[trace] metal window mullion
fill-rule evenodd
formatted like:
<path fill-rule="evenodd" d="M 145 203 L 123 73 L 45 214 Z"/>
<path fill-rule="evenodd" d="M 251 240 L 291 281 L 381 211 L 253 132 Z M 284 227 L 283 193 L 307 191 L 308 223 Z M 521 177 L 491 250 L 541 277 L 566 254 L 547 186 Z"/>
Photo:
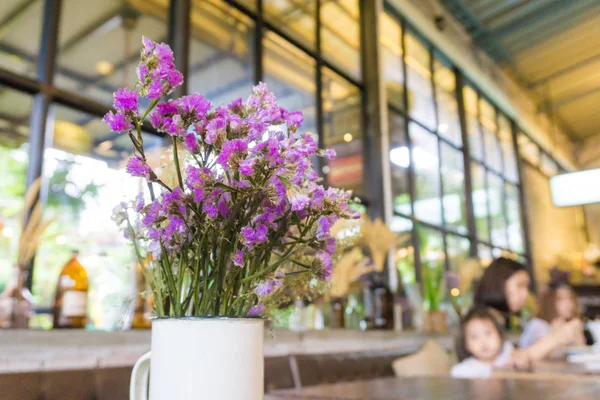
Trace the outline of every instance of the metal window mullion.
<path fill-rule="evenodd" d="M 179 97 L 187 94 L 189 90 L 188 82 L 189 62 L 191 26 L 191 0 L 170 0 L 169 13 L 168 40 L 173 51 L 175 62 L 175 67 L 181 72 L 184 77 L 183 83 L 173 91 L 172 97 Z"/>
<path fill-rule="evenodd" d="M 264 80 L 263 61 L 263 38 L 265 22 L 264 23 L 263 4 L 263 0 L 257 0 L 256 7 L 257 5 L 257 13 L 255 21 L 254 53 L 254 83 L 257 84 Z"/>
<path fill-rule="evenodd" d="M 520 155 L 517 137 L 517 128 L 515 122 L 511 120 L 511 133 L 514 151 L 517 162 L 519 184 L 517 186 L 519 198 L 519 205 L 521 210 L 520 214 L 521 222 L 521 231 L 523 238 L 525 257 L 527 260 L 527 266 L 530 272 L 533 290 L 535 291 L 536 287 L 536 283 L 534 271 L 532 251 L 528 221 L 528 214 L 525 202 L 525 198 L 523 164 Z"/>
<path fill-rule="evenodd" d="M 40 48 L 37 66 L 38 79 L 41 85 L 41 91 L 35 95 L 30 119 L 29 158 L 26 180 L 26 188 L 30 187 L 35 180 L 43 175 L 44 154 L 46 148 L 50 147 L 53 139 L 53 127 L 54 117 L 52 101 L 52 89 L 58 49 L 58 38 L 60 15 L 62 8 L 62 0 L 44 0 L 43 19 Z M 44 202 L 47 195 L 47 186 L 43 184 L 32 207 L 39 202 Z M 26 286 L 31 289 L 33 272 L 34 260 L 32 260 L 30 266 L 30 272 L 27 278 Z M 25 222 L 29 219 L 32 209 L 25 211 Z"/>
<path fill-rule="evenodd" d="M 415 274 L 417 282 L 421 282 L 422 278 L 420 250 L 420 245 L 415 214 L 416 186 L 416 176 L 414 168 L 413 151 L 413 147 L 409 127 L 410 118 L 407 112 L 404 117 L 405 132 L 409 158 L 408 175 L 408 181 L 411 212 L 411 219 L 413 223 L 412 234 L 412 239 L 414 251 Z M 406 62 L 406 43 L 405 39 L 406 31 L 406 21 L 402 18 L 400 20 L 401 30 L 402 65 L 404 81 L 403 84 L 403 103 L 406 109 L 408 103 L 408 78 Z"/>
<path fill-rule="evenodd" d="M 315 63 L 316 91 L 315 95 L 316 107 L 316 124 L 318 136 L 318 147 L 323 149 L 326 145 L 325 141 L 323 99 L 323 76 L 321 50 L 321 0 L 315 0 L 315 48 L 316 54 Z M 324 171 L 324 168 L 328 163 L 325 158 L 319 157 L 317 160 L 318 175 L 323 179 L 325 184 L 327 184 L 328 176 Z"/>
<path fill-rule="evenodd" d="M 381 100 L 380 83 L 379 46 L 377 34 L 378 24 L 378 6 L 376 0 L 368 2 L 359 2 L 359 13 L 361 69 L 364 84 L 361 90 L 361 98 L 362 118 L 361 123 L 363 130 L 363 150 L 362 154 L 363 166 L 363 184 L 370 200 L 369 213 L 372 218 L 379 217 L 385 220 L 384 201 L 385 192 L 383 179 L 382 124 L 381 118 L 383 105 Z"/>
<path fill-rule="evenodd" d="M 436 90 L 434 62 L 434 53 L 432 47 L 429 47 L 429 55 L 430 81 L 432 93 L 432 98 L 436 123 L 435 133 L 438 155 L 438 170 L 440 201 L 440 209 L 442 222 L 442 226 L 447 229 L 444 205 L 443 201 L 444 199 L 444 183 L 442 171 L 442 145 L 439 133 L 439 108 Z M 444 259 L 444 264 L 445 270 L 449 270 L 450 267 L 448 259 L 447 236 L 443 231 L 442 236 L 443 247 L 445 256 Z"/>
<path fill-rule="evenodd" d="M 469 253 L 471 257 L 477 257 L 477 245 L 478 241 L 476 224 L 474 212 L 473 192 L 470 147 L 466 115 L 466 110 L 464 102 L 463 89 L 464 82 L 462 73 L 456 67 L 454 68 L 455 78 L 455 93 L 457 102 L 461 132 L 461 137 L 463 144 L 462 152 L 463 160 L 463 170 L 466 207 L 466 213 L 468 234 L 471 241 L 470 251 Z"/>

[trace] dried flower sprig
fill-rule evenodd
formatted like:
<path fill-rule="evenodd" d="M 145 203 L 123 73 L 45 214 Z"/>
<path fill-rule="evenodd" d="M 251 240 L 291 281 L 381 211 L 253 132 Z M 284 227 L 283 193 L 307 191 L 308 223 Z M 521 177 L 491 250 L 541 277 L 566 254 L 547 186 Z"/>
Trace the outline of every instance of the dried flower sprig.
<path fill-rule="evenodd" d="M 41 242 L 42 235 L 48 227 L 53 221 L 53 219 L 43 221 L 43 211 L 40 203 L 38 199 L 41 183 L 41 178 L 39 177 L 31 184 L 24 197 L 24 202 L 22 226 L 21 234 L 18 246 L 17 265 L 21 270 L 27 270 L 34 255 Z M 28 209 L 32 211 L 27 215 Z"/>

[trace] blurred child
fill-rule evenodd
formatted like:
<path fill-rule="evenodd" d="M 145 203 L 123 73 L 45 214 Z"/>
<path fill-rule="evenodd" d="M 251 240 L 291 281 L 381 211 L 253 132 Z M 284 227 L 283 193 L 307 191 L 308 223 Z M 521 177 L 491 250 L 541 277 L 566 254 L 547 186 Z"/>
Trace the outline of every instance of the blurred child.
<path fill-rule="evenodd" d="M 569 286 L 563 283 L 556 283 L 550 285 L 549 289 L 540 297 L 539 304 L 539 311 L 536 318 L 532 319 L 526 326 L 519 342 L 519 348 L 528 348 L 538 341 L 554 332 L 560 331 L 570 323 L 575 322 L 581 318 L 579 305 L 575 294 Z M 582 346 L 586 344 L 584 333 L 580 327 L 579 331 L 574 332 L 566 344 L 576 346 Z"/>
<path fill-rule="evenodd" d="M 471 310 L 464 318 L 461 325 L 459 348 L 458 347 L 459 358 L 464 358 L 460 363 L 454 366 L 451 370 L 451 376 L 455 378 L 488 378 L 491 376 L 493 367 L 499 367 L 510 361 L 514 348 L 512 344 L 505 340 L 501 329 L 498 322 L 487 308 L 478 307 Z"/>

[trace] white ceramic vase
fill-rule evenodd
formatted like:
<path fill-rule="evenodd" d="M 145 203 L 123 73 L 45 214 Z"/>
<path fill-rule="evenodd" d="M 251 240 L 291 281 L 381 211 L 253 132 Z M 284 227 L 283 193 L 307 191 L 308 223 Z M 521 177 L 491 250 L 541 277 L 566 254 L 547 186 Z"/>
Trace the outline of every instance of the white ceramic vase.
<path fill-rule="evenodd" d="M 264 368 L 263 347 L 264 331 L 263 320 L 258 318 L 185 318 L 160 318 L 152 321 L 152 330 L 151 351 L 142 356 L 136 363 L 133 369 L 130 385 L 130 400 L 205 400 L 262 400 L 264 393 Z"/>

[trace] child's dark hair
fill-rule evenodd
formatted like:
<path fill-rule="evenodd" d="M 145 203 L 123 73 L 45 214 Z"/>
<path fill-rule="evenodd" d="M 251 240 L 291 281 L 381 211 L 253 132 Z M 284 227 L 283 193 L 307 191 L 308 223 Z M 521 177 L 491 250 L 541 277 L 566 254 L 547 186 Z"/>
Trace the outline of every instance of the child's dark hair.
<path fill-rule="evenodd" d="M 457 345 L 457 357 L 460 362 L 473 355 L 467 350 L 466 341 L 466 327 L 469 322 L 476 319 L 488 320 L 491 321 L 494 327 L 500 336 L 502 342 L 504 342 L 504 335 L 498 320 L 487 307 L 476 306 L 467 313 L 461 320 L 460 334 Z"/>

